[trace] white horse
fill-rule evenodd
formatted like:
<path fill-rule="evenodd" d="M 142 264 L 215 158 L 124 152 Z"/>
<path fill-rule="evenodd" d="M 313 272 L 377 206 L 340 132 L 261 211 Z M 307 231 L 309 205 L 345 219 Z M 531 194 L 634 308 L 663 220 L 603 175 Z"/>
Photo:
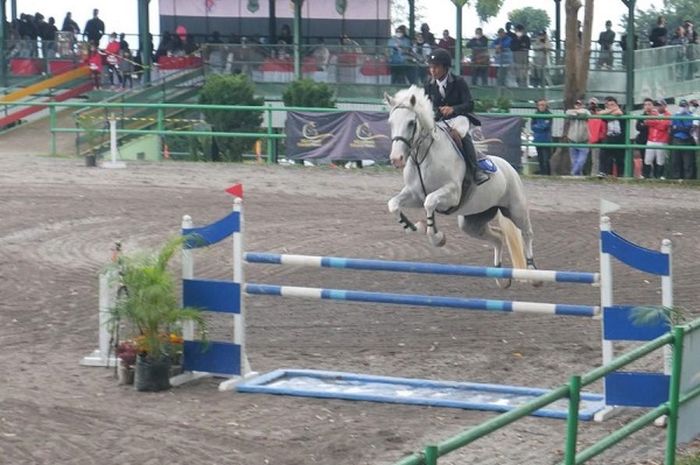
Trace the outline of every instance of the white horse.
<path fill-rule="evenodd" d="M 397 93 L 394 97 L 384 94 L 390 110 L 389 122 L 391 127 L 392 145 L 390 159 L 394 167 L 403 167 L 404 186 L 400 193 L 388 201 L 388 210 L 395 215 L 406 231 L 425 230 L 432 244 L 439 247 L 445 244 L 445 234 L 436 227 L 434 214 L 448 212 L 458 215 L 458 225 L 466 234 L 490 242 L 494 248 L 494 266 L 501 267 L 504 243 L 508 248 L 513 268 L 535 268 L 533 253 L 533 233 L 526 199 L 522 183 L 516 170 L 504 159 L 496 156 L 486 156 L 496 170 L 489 173 L 490 179 L 481 185 L 469 185 L 463 190 L 465 179 L 466 163 L 446 131 L 439 128 L 434 121 L 432 104 L 421 88 L 413 86 Z M 403 207 L 424 208 L 426 213 L 426 224 L 419 223 L 415 226 L 402 212 Z M 458 117 L 449 121 L 451 126 L 462 126 L 462 131 L 469 130 L 467 117 Z M 498 283 L 502 288 L 511 285 L 510 279 Z M 491 223 L 496 218 L 497 225 Z"/>

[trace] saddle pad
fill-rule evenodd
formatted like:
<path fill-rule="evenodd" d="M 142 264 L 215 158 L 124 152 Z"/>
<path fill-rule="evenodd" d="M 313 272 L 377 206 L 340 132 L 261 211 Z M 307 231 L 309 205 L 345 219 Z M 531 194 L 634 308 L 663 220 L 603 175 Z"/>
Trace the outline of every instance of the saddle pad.
<path fill-rule="evenodd" d="M 478 160 L 478 164 L 480 168 L 484 171 L 492 173 L 496 172 L 498 169 L 494 162 L 493 161 L 487 158 L 483 158 Z"/>

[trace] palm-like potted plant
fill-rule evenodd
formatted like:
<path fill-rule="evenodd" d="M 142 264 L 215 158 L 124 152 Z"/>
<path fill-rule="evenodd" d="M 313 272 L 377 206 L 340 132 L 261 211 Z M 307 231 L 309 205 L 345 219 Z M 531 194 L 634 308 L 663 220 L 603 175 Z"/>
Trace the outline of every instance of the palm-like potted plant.
<path fill-rule="evenodd" d="M 206 340 L 206 324 L 201 311 L 195 308 L 182 307 L 178 301 L 176 281 L 168 266 L 175 253 L 181 248 L 184 238 L 178 237 L 166 242 L 157 253 L 122 256 L 118 264 L 121 283 L 126 290 L 118 300 L 112 311 L 112 323 L 122 325 L 134 333 L 137 350 L 135 369 L 135 388 L 141 391 L 158 391 L 170 388 L 169 379 L 171 362 L 177 351 L 181 346 L 181 339 L 177 336 L 181 331 L 181 324 L 185 321 L 193 321 L 198 329 L 200 339 Z"/>

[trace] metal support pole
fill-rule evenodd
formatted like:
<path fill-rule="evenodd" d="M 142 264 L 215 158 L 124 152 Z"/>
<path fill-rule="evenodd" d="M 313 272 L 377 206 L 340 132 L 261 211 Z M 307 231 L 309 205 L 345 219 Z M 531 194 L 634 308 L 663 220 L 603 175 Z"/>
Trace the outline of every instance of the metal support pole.
<path fill-rule="evenodd" d="M 139 37 L 142 64 L 143 66 L 143 84 L 148 85 L 151 83 L 152 51 L 149 29 L 149 4 L 150 0 L 138 0 L 138 15 Z"/>
<path fill-rule="evenodd" d="M 267 163 L 272 165 L 275 161 L 273 151 L 273 146 L 274 142 L 271 136 L 273 135 L 272 116 L 272 111 L 270 103 L 266 104 L 267 110 L 266 109 L 267 119 Z"/>
<path fill-rule="evenodd" d="M 438 447 L 434 445 L 427 445 L 424 450 L 425 465 L 437 465 L 439 455 L 438 451 Z"/>
<path fill-rule="evenodd" d="M 415 37 L 415 0 L 408 0 L 409 14 L 408 23 L 409 21 L 409 27 L 408 36 L 412 41 Z"/>
<path fill-rule="evenodd" d="M 555 57 L 556 59 L 555 64 L 559 65 L 561 61 L 561 0 L 554 0 L 555 4 Z"/>
<path fill-rule="evenodd" d="M 634 38 L 635 34 L 634 13 L 636 0 L 623 0 L 623 2 L 628 8 L 628 13 L 626 47 L 626 89 L 625 93 L 626 101 L 626 110 L 629 115 L 634 109 L 634 94 L 635 82 L 634 78 L 635 60 L 635 43 Z M 631 166 L 629 171 L 631 176 L 632 171 Z"/>
<path fill-rule="evenodd" d="M 665 465 L 675 465 L 678 427 L 678 417 L 680 405 L 680 389 L 682 369 L 683 347 L 685 331 L 683 327 L 676 326 L 673 330 L 674 335 L 673 352 L 673 365 L 670 382 L 669 393 L 669 408 L 667 434 L 667 441 L 665 455 Z"/>
<path fill-rule="evenodd" d="M 6 39 L 7 31 L 5 30 L 6 18 L 6 0 L 0 0 L 0 87 L 8 87 L 7 71 L 6 48 Z"/>
<path fill-rule="evenodd" d="M 49 108 L 50 134 L 51 132 L 50 141 L 50 150 L 51 156 L 56 156 L 57 152 L 56 141 L 56 134 L 54 130 L 56 128 L 57 122 L 56 107 L 52 105 Z"/>
<path fill-rule="evenodd" d="M 569 386 L 569 404 L 567 422 L 565 450 L 564 461 L 564 465 L 575 465 L 576 461 L 576 453 L 579 413 L 581 382 L 581 376 L 574 375 L 570 377 Z"/>
<path fill-rule="evenodd" d="M 301 17 L 303 0 L 293 0 L 294 6 L 293 34 L 294 36 L 294 75 L 295 79 L 301 79 L 301 53 L 300 49 L 301 29 Z"/>
<path fill-rule="evenodd" d="M 456 10 L 456 33 L 455 56 L 454 64 L 453 65 L 455 75 L 461 75 L 462 49 L 462 37 L 463 33 L 462 28 L 462 22 L 463 4 L 455 4 Z"/>

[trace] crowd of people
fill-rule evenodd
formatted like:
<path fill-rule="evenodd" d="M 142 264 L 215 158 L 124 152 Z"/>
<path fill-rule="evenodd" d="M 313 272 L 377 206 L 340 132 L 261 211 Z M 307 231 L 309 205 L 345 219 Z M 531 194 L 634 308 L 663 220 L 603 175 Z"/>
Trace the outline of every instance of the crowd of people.
<path fill-rule="evenodd" d="M 627 132 L 628 122 L 621 118 L 594 118 L 601 115 L 620 116 L 625 114 L 615 98 L 611 96 L 605 98 L 602 108 L 596 98 L 591 98 L 586 106 L 581 98 L 576 100 L 573 107 L 565 110 L 566 118 L 561 141 L 574 145 L 568 148 L 571 167 L 570 174 L 576 176 L 587 174 L 602 177 L 614 175 L 621 176 L 625 173 L 625 143 L 631 142 L 646 147 L 638 151 L 642 166 L 641 176 L 645 178 L 670 179 L 697 179 L 695 155 L 700 142 L 700 105 L 697 99 L 688 100 L 682 99 L 678 102 L 678 111 L 671 113 L 665 100 L 644 99 L 642 118 L 635 121 L 636 136 L 632 138 Z M 553 139 L 551 114 L 546 99 L 537 101 L 536 111 L 530 125 L 534 143 L 551 143 Z M 551 175 L 550 163 L 552 148 L 546 146 L 536 146 L 540 175 Z M 598 148 L 583 147 L 583 145 L 610 144 L 621 145 L 620 149 L 613 147 Z M 683 149 L 666 149 L 668 145 L 683 147 Z"/>

